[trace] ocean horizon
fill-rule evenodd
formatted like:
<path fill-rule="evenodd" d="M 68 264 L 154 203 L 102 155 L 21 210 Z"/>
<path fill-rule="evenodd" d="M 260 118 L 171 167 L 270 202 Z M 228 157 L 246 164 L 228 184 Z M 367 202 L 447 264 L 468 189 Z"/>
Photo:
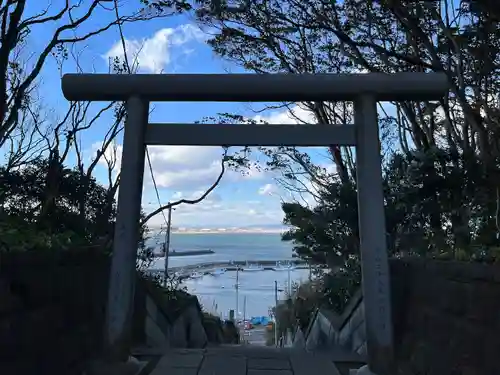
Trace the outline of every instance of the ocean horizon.
<path fill-rule="evenodd" d="M 169 258 L 170 266 L 175 267 L 210 262 L 223 262 L 253 260 L 279 260 L 292 259 L 292 243 L 282 241 L 280 233 L 265 233 L 261 232 L 255 233 L 238 233 L 234 232 L 230 233 L 179 233 L 173 232 L 170 238 L 170 251 L 174 251 L 205 250 L 209 249 L 213 251 L 213 254 L 198 255 L 194 256 L 175 257 Z M 146 241 L 146 246 L 151 247 L 156 250 L 160 249 L 165 241 L 165 234 L 158 234 L 153 236 Z"/>
<path fill-rule="evenodd" d="M 171 233 L 188 234 L 202 234 L 204 233 L 209 234 L 226 233 L 230 234 L 239 233 L 247 233 L 251 234 L 258 233 L 282 233 L 289 229 L 281 225 L 267 226 L 260 226 L 254 225 L 252 226 L 234 227 L 236 226 L 224 227 L 197 226 L 187 227 L 171 227 Z M 150 230 L 154 233 L 165 233 L 165 229 L 162 225 L 162 227 L 151 227 Z"/>

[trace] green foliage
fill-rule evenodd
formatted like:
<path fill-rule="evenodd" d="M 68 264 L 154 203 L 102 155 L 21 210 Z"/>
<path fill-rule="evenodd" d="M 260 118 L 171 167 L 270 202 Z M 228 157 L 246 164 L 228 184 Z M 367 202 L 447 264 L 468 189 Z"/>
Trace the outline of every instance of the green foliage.
<path fill-rule="evenodd" d="M 437 149 L 408 155 L 394 154 L 386 164 L 383 176 L 388 250 L 392 256 L 421 256 L 468 261 L 492 262 L 499 259 L 494 227 L 494 221 L 496 206 L 492 202 L 495 192 L 489 183 L 487 176 L 476 160 Z M 283 236 L 283 240 L 293 242 L 294 252 L 301 258 L 320 265 L 325 265 L 333 271 L 321 276 L 322 285 L 319 299 L 309 311 L 322 304 L 327 304 L 340 314 L 361 284 L 356 188 L 355 182 L 343 183 L 338 180 L 332 182 L 319 193 L 321 199 L 315 207 L 307 208 L 298 203 L 283 203 L 284 222 L 291 227 Z"/>
<path fill-rule="evenodd" d="M 277 325 L 273 329 L 273 335 L 275 328 L 278 332 L 278 338 L 286 336 L 288 332 L 293 333 L 297 327 L 306 329 L 313 313 L 318 307 L 325 303 L 322 290 L 318 284 L 318 280 L 311 280 L 302 284 L 292 283 L 292 291 L 286 295 L 286 299 L 279 302 L 277 306 L 271 308 L 272 314 Z M 272 341 L 274 344 L 274 337 Z"/>
<path fill-rule="evenodd" d="M 307 329 L 313 314 L 319 306 L 325 305 L 323 289 L 323 281 L 321 278 L 317 278 L 296 286 L 295 289 L 293 308 L 293 313 L 296 319 L 295 324 L 303 330 Z"/>
<path fill-rule="evenodd" d="M 336 313 L 341 314 L 354 295 L 359 289 L 361 285 L 361 270 L 359 258 L 353 256 L 345 262 L 345 264 L 334 272 L 323 274 L 323 283 L 321 291 L 320 302 L 327 306 L 330 306 Z"/>
<path fill-rule="evenodd" d="M 295 318 L 293 309 L 293 305 L 294 299 L 291 297 L 285 300 L 280 302 L 277 306 L 273 307 L 273 314 L 275 318 L 276 324 L 276 328 L 278 332 L 278 337 L 285 336 L 287 331 L 292 330 L 295 325 Z"/>
<path fill-rule="evenodd" d="M 300 257 L 313 263 L 326 265 L 333 267 L 346 261 L 350 254 L 358 254 L 357 206 L 355 186 L 351 184 L 332 183 L 323 193 L 324 200 L 312 209 L 305 207 L 298 203 L 283 203 L 282 207 L 285 215 L 284 222 L 292 228 L 282 235 L 282 240 L 294 242 L 294 251 Z"/>
<path fill-rule="evenodd" d="M 0 167 L 0 243 L 2 251 L 51 250 L 49 249 L 61 250 L 92 245 L 96 245 L 109 250 L 113 236 L 116 207 L 113 191 L 99 184 L 94 178 L 82 173 L 77 169 L 70 169 L 61 164 L 55 156 L 47 159 L 39 159 L 24 165 L 23 168 L 11 169 Z M 145 249 L 144 241 L 147 234 L 147 227 L 141 227 L 139 247 Z"/>

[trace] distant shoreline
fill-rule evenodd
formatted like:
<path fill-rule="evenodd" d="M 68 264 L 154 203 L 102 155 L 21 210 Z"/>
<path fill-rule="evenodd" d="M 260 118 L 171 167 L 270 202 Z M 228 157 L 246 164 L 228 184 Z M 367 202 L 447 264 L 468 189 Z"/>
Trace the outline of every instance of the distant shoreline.
<path fill-rule="evenodd" d="M 282 234 L 287 230 L 271 230 L 273 229 L 265 230 L 197 230 L 191 229 L 189 230 L 172 230 L 172 233 L 179 234 Z"/>

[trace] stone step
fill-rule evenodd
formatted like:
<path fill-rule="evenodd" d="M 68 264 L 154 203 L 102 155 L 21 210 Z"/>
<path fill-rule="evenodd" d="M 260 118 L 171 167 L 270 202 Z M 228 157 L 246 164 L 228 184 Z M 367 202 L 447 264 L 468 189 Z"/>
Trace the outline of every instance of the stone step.
<path fill-rule="evenodd" d="M 366 363 L 366 357 L 359 354 L 345 349 L 341 347 L 334 347 L 336 348 L 320 349 L 316 350 L 312 353 L 330 358 L 333 362 L 347 362 L 362 363 Z"/>
<path fill-rule="evenodd" d="M 172 349 L 168 347 L 149 347 L 143 346 L 145 347 L 136 347 L 131 350 L 131 356 L 135 357 L 152 356 L 161 356 L 165 354 Z"/>
<path fill-rule="evenodd" d="M 341 349 L 310 353 L 300 349 L 288 348 L 262 347 L 242 345 L 224 345 L 224 346 L 201 349 L 172 349 L 162 356 L 151 375 L 224 375 L 228 374 L 237 375 L 270 375 L 278 373 L 282 375 L 348 375 L 350 369 L 356 369 L 365 364 L 362 357 L 354 353 L 347 352 Z"/>

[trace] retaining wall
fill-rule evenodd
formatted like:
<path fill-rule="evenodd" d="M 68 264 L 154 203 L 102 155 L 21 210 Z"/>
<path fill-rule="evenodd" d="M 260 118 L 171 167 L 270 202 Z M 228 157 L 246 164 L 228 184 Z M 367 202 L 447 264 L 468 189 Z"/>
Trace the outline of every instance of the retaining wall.
<path fill-rule="evenodd" d="M 108 256 L 98 249 L 87 249 L 79 251 L 52 253 L 31 251 L 24 253 L 0 254 L 0 373 L 9 374 L 61 373 L 70 374 L 84 358 L 92 357 L 101 347 L 102 330 L 107 292 L 109 261 Z"/>
<path fill-rule="evenodd" d="M 460 262 L 414 259 L 400 260 L 390 260 L 394 335 L 398 373 L 408 375 L 418 374 L 435 375 L 449 374 L 458 375 L 473 375 L 500 373 L 500 362 L 497 358 L 500 348 L 500 267 L 496 265 L 489 265 Z M 362 355 L 366 355 L 366 338 L 364 322 L 364 307 L 360 291 L 354 298 L 341 316 L 320 308 L 305 334 L 304 344 L 296 344 L 314 350 L 323 347 L 339 346 Z"/>
<path fill-rule="evenodd" d="M 110 256 L 97 248 L 57 252 L 31 251 L 23 253 L 2 253 L 0 260 L 0 374 L 30 375 L 42 373 L 52 374 L 79 375 L 88 360 L 99 357 L 102 353 L 105 314 L 107 299 Z M 138 277 L 133 320 L 133 346 L 147 345 L 151 346 L 200 347 L 206 345 L 206 335 L 201 324 L 201 312 L 197 298 L 184 292 L 182 298 L 165 301 L 165 295 L 152 283 Z"/>

